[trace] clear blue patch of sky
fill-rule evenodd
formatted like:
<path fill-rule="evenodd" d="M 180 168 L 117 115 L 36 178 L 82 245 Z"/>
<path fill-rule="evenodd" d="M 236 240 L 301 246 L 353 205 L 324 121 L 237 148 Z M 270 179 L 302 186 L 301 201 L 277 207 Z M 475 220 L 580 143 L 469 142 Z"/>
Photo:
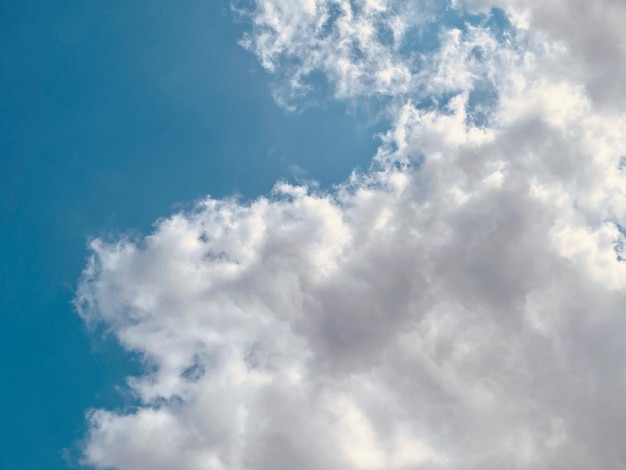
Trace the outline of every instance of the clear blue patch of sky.
<path fill-rule="evenodd" d="M 625 260 L 624 256 L 625 248 L 626 232 L 626 228 L 617 222 L 613 222 L 619 234 L 617 238 L 613 243 L 614 253 L 615 251 L 616 259 L 620 262 L 624 262 Z"/>
<path fill-rule="evenodd" d="M 210 193 L 217 197 L 238 192 L 246 199 L 268 191 L 277 179 L 292 179 L 294 168 L 328 186 L 343 180 L 354 166 L 366 167 L 376 148 L 372 123 L 362 120 L 340 103 L 328 103 L 291 114 L 277 107 L 272 99 L 267 78 L 254 57 L 237 45 L 242 26 L 232 21 L 227 1 L 180 0 L 82 2 L 0 1 L 0 337 L 0 468 L 8 470 L 54 470 L 73 467 L 63 459 L 63 448 L 77 453 L 76 443 L 85 433 L 84 411 L 91 407 L 119 408 L 129 401 L 115 387 L 124 384 L 124 376 L 139 372 L 137 361 L 98 334 L 89 334 L 71 306 L 75 284 L 85 263 L 87 238 L 130 230 L 146 233 L 155 220 Z"/>
<path fill-rule="evenodd" d="M 467 105 L 467 123 L 474 126 L 481 127 L 488 125 L 491 115 L 497 104 L 498 100 L 498 93 L 493 84 L 486 80 L 478 81 L 478 82 L 469 95 Z"/>

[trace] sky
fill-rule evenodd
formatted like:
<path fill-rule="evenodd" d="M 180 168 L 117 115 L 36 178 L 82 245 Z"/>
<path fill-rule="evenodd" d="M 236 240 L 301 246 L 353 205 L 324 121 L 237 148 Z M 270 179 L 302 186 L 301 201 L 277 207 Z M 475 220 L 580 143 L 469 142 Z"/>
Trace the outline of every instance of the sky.
<path fill-rule="evenodd" d="M 0 2 L 0 307 L 1 319 L 0 460 L 6 469 L 220 470 L 225 469 L 427 469 L 626 468 L 625 365 L 626 105 L 626 42 L 622 30 L 626 6 L 614 1 L 510 0 L 256 0 L 157 2 Z"/>

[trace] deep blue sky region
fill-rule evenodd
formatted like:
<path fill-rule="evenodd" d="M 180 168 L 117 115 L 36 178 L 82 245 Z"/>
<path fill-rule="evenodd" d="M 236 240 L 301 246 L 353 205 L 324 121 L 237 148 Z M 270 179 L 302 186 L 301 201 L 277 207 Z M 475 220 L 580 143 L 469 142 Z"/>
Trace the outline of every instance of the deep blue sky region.
<path fill-rule="evenodd" d="M 90 335 L 70 303 L 87 254 L 86 243 L 90 237 L 149 230 L 152 222 L 209 194 L 216 197 L 237 194 L 246 199 L 269 191 L 276 180 L 313 177 L 327 186 L 340 181 L 356 166 L 366 166 L 377 145 L 370 123 L 360 123 L 339 104 L 331 103 L 291 113 L 273 103 L 269 81 L 255 58 L 237 44 L 244 27 L 232 17 L 228 1 L 87 2 L 4 1 L 0 3 L 0 296 L 2 362 L 0 366 L 0 468 L 10 470 L 60 469 L 75 466 L 79 440 L 86 430 L 85 413 L 90 407 L 122 407 L 125 399 L 117 387 L 138 367 L 107 335 Z"/>

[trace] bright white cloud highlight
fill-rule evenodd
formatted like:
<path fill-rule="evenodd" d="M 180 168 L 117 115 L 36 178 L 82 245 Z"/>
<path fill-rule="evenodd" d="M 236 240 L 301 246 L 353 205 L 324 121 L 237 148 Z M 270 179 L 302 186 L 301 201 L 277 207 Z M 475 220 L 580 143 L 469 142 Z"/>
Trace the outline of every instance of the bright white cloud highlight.
<path fill-rule="evenodd" d="M 626 148 L 626 115 L 598 104 L 581 75 L 568 73 L 588 66 L 584 59 L 570 63 L 570 50 L 530 27 L 497 33 L 486 15 L 460 29 L 437 18 L 438 5 L 384 1 L 303 0 L 298 2 L 258 0 L 245 45 L 282 81 L 281 96 L 293 104 L 312 72 L 325 74 L 337 98 L 384 97 L 391 123 L 370 170 L 329 191 L 279 183 L 271 195 L 248 202 L 206 199 L 193 210 L 157 221 L 153 233 L 140 240 L 92 241 L 92 256 L 79 285 L 76 305 L 87 322 L 103 322 L 126 349 L 142 355 L 147 373 L 128 382 L 140 405 L 132 411 L 92 410 L 84 460 L 98 468 L 141 469 L 429 469 L 626 468 L 623 438 L 626 434 L 624 316 L 626 264 L 621 261 L 626 221 L 626 180 L 619 161 Z M 440 24 L 438 46 L 427 53 L 406 48 L 406 42 L 429 24 Z"/>

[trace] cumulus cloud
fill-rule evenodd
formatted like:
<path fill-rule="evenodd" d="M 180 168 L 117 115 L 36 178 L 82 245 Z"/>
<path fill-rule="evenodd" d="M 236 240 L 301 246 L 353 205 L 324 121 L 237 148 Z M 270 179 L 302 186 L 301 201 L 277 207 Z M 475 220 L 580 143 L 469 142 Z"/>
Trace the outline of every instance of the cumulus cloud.
<path fill-rule="evenodd" d="M 384 104 L 390 125 L 368 172 L 352 174 L 343 184 L 329 190 L 278 183 L 272 194 L 250 201 L 205 199 L 192 210 L 157 221 L 153 233 L 140 239 L 92 240 L 92 255 L 80 281 L 75 305 L 86 322 L 102 322 L 127 350 L 141 354 L 146 373 L 128 380 L 138 405 L 128 410 L 91 410 L 84 461 L 100 469 L 425 469 L 626 468 L 622 439 L 626 432 L 623 330 L 626 266 L 622 259 L 626 218 L 626 198 L 622 156 L 626 147 L 626 115 L 599 104 L 580 71 L 589 65 L 583 60 L 572 60 L 571 50 L 515 17 L 494 22 L 494 13 L 452 13 L 434 2 L 312 0 L 293 2 L 257 0 L 244 44 L 279 81 L 280 97 L 292 103 L 313 84 L 306 77 L 321 72 L 338 99 L 377 99 Z"/>
<path fill-rule="evenodd" d="M 626 37 L 623 26 L 623 20 L 626 16 L 626 3 L 614 0 L 602 0 L 591 3 L 580 0 L 569 1 L 561 0 L 542 1 L 538 0 L 498 0 L 494 1 L 472 0 L 456 0 L 455 5 L 471 8 L 476 11 L 484 11 L 494 7 L 504 8 L 520 27 L 540 30 L 561 45 L 568 52 L 560 58 L 571 73 L 577 75 L 590 95 L 596 102 L 605 106 L 614 106 L 616 101 L 621 108 L 624 104 L 623 84 L 626 79 Z"/>

